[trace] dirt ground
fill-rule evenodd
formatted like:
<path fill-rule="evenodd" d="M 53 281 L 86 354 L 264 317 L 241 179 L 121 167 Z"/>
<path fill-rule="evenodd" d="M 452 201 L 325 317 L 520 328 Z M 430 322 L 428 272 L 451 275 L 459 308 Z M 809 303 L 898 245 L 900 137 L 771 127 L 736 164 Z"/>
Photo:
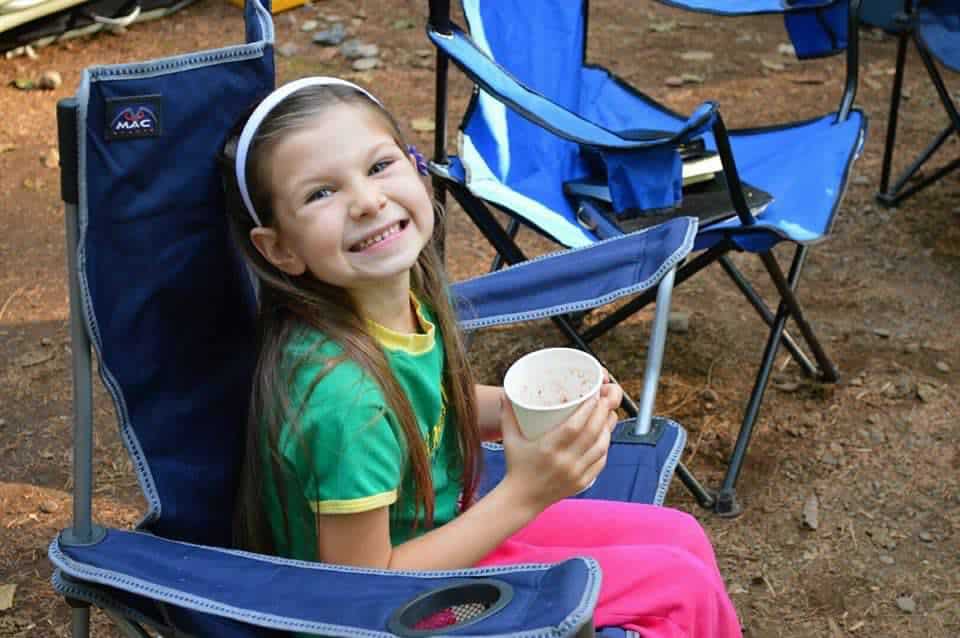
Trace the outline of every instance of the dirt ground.
<path fill-rule="evenodd" d="M 956 174 L 892 211 L 875 204 L 895 48 L 892 37 L 864 30 L 859 104 L 870 117 L 870 133 L 830 239 L 812 249 L 799 296 L 843 378 L 835 386 L 812 383 L 782 354 L 738 486 L 746 513 L 733 520 L 719 519 L 699 509 L 676 480 L 667 503 L 696 514 L 708 529 L 748 637 L 950 637 L 960 635 L 960 464 L 957 450 L 960 355 L 957 326 L 960 292 L 960 191 Z M 138 60 L 239 42 L 243 32 L 240 11 L 222 0 L 202 0 L 170 17 L 133 26 L 121 35 L 102 34 L 40 49 L 37 57 L 0 60 L 0 448 L 0 594 L 15 589 L 11 605 L 0 595 L 0 636 L 68 636 L 68 610 L 50 588 L 46 546 L 69 521 L 71 393 L 64 226 L 56 158 L 55 102 L 74 92 L 83 66 Z M 612 68 L 638 88 L 687 113 L 703 99 L 717 99 L 729 127 L 763 124 L 816 115 L 833 108 L 843 82 L 837 59 L 798 65 L 778 48 L 787 41 L 781 21 L 772 17 L 735 21 L 682 14 L 653 3 L 593 0 L 589 59 Z M 763 324 L 719 269 L 711 269 L 677 289 L 674 309 L 689 316 L 689 330 L 670 335 L 657 411 L 684 423 L 690 436 L 684 460 L 701 480 L 716 486 L 731 448 L 763 344 Z M 433 71 L 423 27 L 427 3 L 413 0 L 325 0 L 277 15 L 278 45 L 296 44 L 294 55 L 278 58 L 281 80 L 321 73 L 351 76 L 371 86 L 410 129 L 424 129 L 418 119 L 432 117 Z M 128 527 L 137 521 L 143 503 L 116 432 L 112 406 L 97 388 L 95 517 L 104 524 Z M 484 333 L 475 340 L 471 355 L 483 381 L 496 383 L 515 356 L 539 345 L 562 343 L 549 324 Z M 899 165 L 945 125 L 945 117 L 914 53 L 910 56 Z M 381 68 L 356 75 L 346 59 L 312 43 L 303 22 L 338 15 L 358 37 L 381 47 Z M 608 365 L 634 393 L 641 383 L 635 353 L 644 350 L 649 314 L 641 314 L 595 345 Z M 461 211 L 450 206 L 449 265 L 454 280 L 484 271 L 492 255 Z M 56 90 L 19 90 L 9 83 L 52 70 L 63 76 Z M 470 90 L 466 81 L 456 80 L 451 109 L 458 119 Z M 93 613 L 97 636 L 118 636 L 100 612 Z M 735 260 L 749 274 L 760 274 L 756 258 L 738 255 Z M 804 524 L 804 506 L 817 508 L 816 530 Z M 414 139 L 429 149 L 432 132 L 413 130 Z M 957 158 L 960 146 L 955 135 L 941 153 Z M 691 51 L 714 51 L 712 59 L 692 59 Z M 547 248 L 526 236 L 526 245 L 535 251 Z M 680 87 L 669 79 L 688 74 Z"/>

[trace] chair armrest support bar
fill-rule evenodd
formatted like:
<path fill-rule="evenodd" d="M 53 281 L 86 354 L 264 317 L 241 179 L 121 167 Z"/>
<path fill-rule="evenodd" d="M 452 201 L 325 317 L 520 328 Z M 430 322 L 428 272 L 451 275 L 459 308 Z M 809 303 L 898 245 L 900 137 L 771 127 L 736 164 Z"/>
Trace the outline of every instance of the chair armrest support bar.
<path fill-rule="evenodd" d="M 741 223 L 746 227 L 752 226 L 755 222 L 745 198 L 742 185 L 736 165 L 727 131 L 722 118 L 718 113 L 713 126 L 713 131 L 716 145 L 723 167 L 723 177 L 725 181 L 730 199 Z"/>
<path fill-rule="evenodd" d="M 837 116 L 837 122 L 846 120 L 853 106 L 856 96 L 859 78 L 859 15 L 861 0 L 849 0 L 848 13 L 848 29 L 846 55 L 846 73 L 845 86 Z"/>
<path fill-rule="evenodd" d="M 75 97 L 59 101 L 57 108 L 58 138 L 61 160 L 61 191 L 65 206 L 65 237 L 67 252 L 67 274 L 69 294 L 73 393 L 73 480 L 73 525 L 66 533 L 70 542 L 83 544 L 94 541 L 97 536 L 92 523 L 93 455 L 93 406 L 91 345 L 85 326 L 79 279 L 78 252 L 79 241 L 78 126 L 77 117 L 78 101 Z"/>
<path fill-rule="evenodd" d="M 660 280 L 657 292 L 654 321 L 652 325 L 642 391 L 640 398 L 639 412 L 633 434 L 642 435 L 649 432 L 654 411 L 656 394 L 659 381 L 668 329 L 669 312 L 676 271 L 674 267 Z"/>

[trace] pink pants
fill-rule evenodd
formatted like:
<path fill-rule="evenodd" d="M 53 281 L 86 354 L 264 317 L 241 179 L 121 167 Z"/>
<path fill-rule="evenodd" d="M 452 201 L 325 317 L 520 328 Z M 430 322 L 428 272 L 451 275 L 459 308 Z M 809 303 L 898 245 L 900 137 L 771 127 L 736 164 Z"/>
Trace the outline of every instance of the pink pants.
<path fill-rule="evenodd" d="M 695 518 L 678 510 L 639 504 L 573 498 L 554 504 L 477 564 L 483 566 L 536 562 L 541 563 L 558 562 L 576 556 L 587 556 L 597 560 L 602 570 L 601 590 L 594 617 L 595 627 L 615 626 L 636 631 L 644 638 L 668 638 L 691 637 L 716 638 L 741 637 L 741 627 L 718 570 L 710 541 Z"/>

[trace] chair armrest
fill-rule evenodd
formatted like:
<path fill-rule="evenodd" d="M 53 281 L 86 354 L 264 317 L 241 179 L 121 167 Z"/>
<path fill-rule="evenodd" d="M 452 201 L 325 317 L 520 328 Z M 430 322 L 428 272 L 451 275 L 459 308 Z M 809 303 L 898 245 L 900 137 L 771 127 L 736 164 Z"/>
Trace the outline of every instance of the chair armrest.
<path fill-rule="evenodd" d="M 100 541 L 87 546 L 69 545 L 62 536 L 51 543 L 48 554 L 55 567 L 72 580 L 75 591 L 82 592 L 84 582 L 95 592 L 108 588 L 153 601 L 262 627 L 331 635 L 361 635 L 375 637 L 405 634 L 397 628 L 397 618 L 412 626 L 418 613 L 427 616 L 454 605 L 480 603 L 486 611 L 458 624 L 457 629 L 470 622 L 470 635 L 509 636 L 531 631 L 539 635 L 572 636 L 590 623 L 599 592 L 600 572 L 595 560 L 579 557 L 553 565 L 521 565 L 433 572 L 389 571 L 346 567 L 292 560 L 168 540 L 150 534 L 109 529 Z M 412 631 L 409 635 L 427 636 L 451 631 L 451 625 L 433 632 Z M 435 606 L 429 596 L 435 591 L 439 594 Z M 476 601 L 464 597 L 463 593 L 479 596 Z"/>
<path fill-rule="evenodd" d="M 622 135 L 604 128 L 555 103 L 526 86 L 486 54 L 458 27 L 450 23 L 448 33 L 442 33 L 428 26 L 427 33 L 434 44 L 477 84 L 522 116 L 563 138 L 584 145 L 615 151 L 627 151 L 678 145 L 702 134 L 710 128 L 718 110 L 717 103 L 704 102 L 691 115 L 683 127 L 676 131 L 651 132 L 640 135 Z"/>
<path fill-rule="evenodd" d="M 598 242 L 586 247 L 559 251 L 500 270 L 456 283 L 450 288 L 461 329 L 471 330 L 544 318 L 595 308 L 625 296 L 639 294 L 656 286 L 665 275 L 685 258 L 693 248 L 697 230 L 697 218 L 680 217 L 646 229 Z"/>

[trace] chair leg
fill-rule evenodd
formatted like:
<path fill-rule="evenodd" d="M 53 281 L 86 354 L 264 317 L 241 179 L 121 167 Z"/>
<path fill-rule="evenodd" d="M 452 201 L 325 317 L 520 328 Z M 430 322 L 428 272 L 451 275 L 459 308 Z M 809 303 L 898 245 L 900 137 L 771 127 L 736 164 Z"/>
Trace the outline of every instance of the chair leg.
<path fill-rule="evenodd" d="M 929 76 L 937 92 L 943 106 L 947 113 L 954 130 L 960 133 L 960 115 L 946 86 L 932 56 L 927 48 L 921 45 L 918 40 L 918 52 L 927 70 Z"/>
<path fill-rule="evenodd" d="M 930 53 L 920 41 L 918 36 L 914 31 L 912 35 L 919 55 L 927 71 L 929 77 L 948 116 L 950 123 L 901 175 L 892 187 L 888 187 L 888 183 L 894 145 L 897 113 L 900 102 L 907 33 L 901 34 L 898 48 L 897 63 L 887 136 L 882 167 L 880 191 L 877 196 L 878 201 L 886 206 L 894 206 L 934 183 L 960 167 L 960 159 L 953 160 L 916 184 L 904 188 L 919 170 L 954 132 L 960 135 L 960 115 L 936 65 Z"/>
<path fill-rule="evenodd" d="M 958 161 L 957 159 L 942 167 L 932 174 L 908 188 L 904 188 L 907 184 L 927 161 L 936 153 L 951 134 L 956 132 L 952 124 L 948 124 L 907 169 L 903 173 L 884 198 L 882 203 L 892 206 L 896 205 L 909 197 L 922 190 L 956 168 Z"/>
<path fill-rule="evenodd" d="M 793 315 L 813 351 L 822 353 L 826 364 L 820 362 L 823 370 L 833 370 L 833 380 L 837 380 L 834 366 L 826 357 L 812 333 L 808 336 L 803 327 L 809 328 L 801 314 L 794 314 L 794 309 L 799 310 L 794 294 L 808 249 L 806 246 L 798 246 L 786 280 L 771 252 L 760 254 L 779 290 L 783 289 L 781 297 L 766 344 L 737 439 L 721 487 L 716 496 L 716 502 L 713 510 L 718 516 L 733 518 L 742 513 L 742 507 L 736 497 L 736 485 L 753 432 L 778 349 L 782 339 L 787 319 Z"/>
<path fill-rule="evenodd" d="M 768 326 L 772 327 L 775 319 L 773 314 L 763 300 L 746 279 L 733 264 L 725 254 L 719 260 L 721 265 Z M 818 375 L 817 368 L 800 348 L 788 332 L 784 331 L 782 338 L 782 343 L 801 367 L 807 376 L 814 377 Z"/>
<path fill-rule="evenodd" d="M 912 185 L 908 188 L 903 188 L 906 182 L 910 180 L 919 169 L 951 134 L 955 132 L 953 126 L 949 125 L 917 160 L 901 177 L 891 191 L 892 194 L 883 201 L 890 205 L 896 205 L 939 180 L 944 176 L 956 170 L 960 163 L 960 158 L 953 160 L 922 180 Z"/>
<path fill-rule="evenodd" d="M 71 608 L 71 638 L 89 638 L 90 634 L 90 605 L 84 602 L 71 599 L 66 599 Z"/>
<path fill-rule="evenodd" d="M 814 356 L 819 367 L 821 380 L 828 382 L 836 382 L 839 377 L 837 369 L 826 353 L 809 323 L 806 319 L 795 295 L 794 290 L 808 250 L 807 246 L 798 246 L 791 267 L 789 279 L 785 277 L 778 263 L 771 252 L 760 253 L 760 257 L 776 287 L 782 301 L 786 303 L 789 313 Z"/>
<path fill-rule="evenodd" d="M 125 618 L 118 614 L 108 610 L 104 611 L 125 637 L 130 638 L 151 638 L 150 634 L 139 625 L 131 620 Z"/>
<path fill-rule="evenodd" d="M 766 344 L 760 366 L 745 412 L 742 424 L 720 489 L 716 497 L 714 512 L 721 517 L 733 518 L 742 514 L 742 507 L 736 497 L 736 484 L 754 428 L 765 391 L 769 381 L 769 377 L 789 312 L 786 304 L 781 301 L 778 307 L 773 326 Z"/>
<path fill-rule="evenodd" d="M 506 233 L 510 240 L 514 241 L 520 229 L 520 222 L 515 218 L 511 218 L 506 229 Z M 501 255 L 498 251 L 493 259 L 490 268 L 490 272 L 494 272 L 500 270 L 505 264 Z"/>
<path fill-rule="evenodd" d="M 487 240 L 494 248 L 499 258 L 509 266 L 527 260 L 526 256 L 515 243 L 510 235 L 497 221 L 490 210 L 464 188 L 458 185 L 450 185 L 449 189 L 453 196 Z"/>
<path fill-rule="evenodd" d="M 902 95 L 902 87 L 907 47 L 910 36 L 909 30 L 904 30 L 899 34 L 894 81 L 892 89 L 890 107 L 888 117 L 888 124 L 881 171 L 880 187 L 876 197 L 882 203 L 888 204 L 888 200 L 892 195 L 888 188 L 890 174 L 898 120 L 899 107 Z"/>

